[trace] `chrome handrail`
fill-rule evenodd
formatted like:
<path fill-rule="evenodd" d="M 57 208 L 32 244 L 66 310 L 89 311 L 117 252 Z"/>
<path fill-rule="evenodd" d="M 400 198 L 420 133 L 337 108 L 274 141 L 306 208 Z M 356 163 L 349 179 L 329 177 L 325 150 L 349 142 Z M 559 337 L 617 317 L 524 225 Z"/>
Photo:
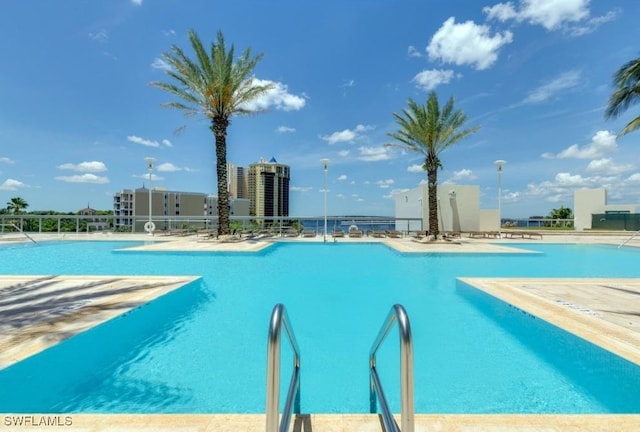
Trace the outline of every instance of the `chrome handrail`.
<path fill-rule="evenodd" d="M 384 425 L 387 432 L 414 432 L 414 382 L 413 359 L 413 350 L 410 323 L 407 313 L 402 305 L 396 304 L 391 309 L 372 346 L 369 357 L 370 371 L 370 413 L 376 413 L 377 398 L 379 400 Z M 398 323 L 400 342 L 400 359 L 401 415 L 401 429 L 397 424 L 388 405 L 376 368 L 376 353 L 395 322 Z"/>
<path fill-rule="evenodd" d="M 25 236 L 31 241 L 36 244 L 38 244 L 35 240 L 20 228 L 17 224 L 13 223 L 8 223 L 6 224 L 2 224 L 5 225 L 11 226 L 14 228 Z"/>
<path fill-rule="evenodd" d="M 620 248 L 625 245 L 633 239 L 640 234 L 640 230 L 638 230 L 629 237 L 629 238 L 619 245 L 618 246 L 617 248 Z"/>
<path fill-rule="evenodd" d="M 284 432 L 288 431 L 293 406 L 293 410 L 296 414 L 300 414 L 300 354 L 297 342 L 285 308 L 283 304 L 277 304 L 273 309 L 270 322 L 268 336 L 267 361 L 266 432 Z M 281 341 L 282 326 L 284 328 L 294 353 L 293 371 L 281 420 L 279 425 L 280 367 Z"/>

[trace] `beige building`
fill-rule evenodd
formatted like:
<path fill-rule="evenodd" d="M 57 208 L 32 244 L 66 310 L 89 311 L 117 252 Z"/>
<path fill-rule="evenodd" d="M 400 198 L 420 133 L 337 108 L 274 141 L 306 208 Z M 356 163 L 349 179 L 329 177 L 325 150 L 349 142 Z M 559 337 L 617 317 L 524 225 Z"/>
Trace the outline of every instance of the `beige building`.
<path fill-rule="evenodd" d="M 228 189 L 231 198 L 249 198 L 248 193 L 248 177 L 247 168 L 234 165 L 235 164 L 228 164 L 227 167 Z"/>
<path fill-rule="evenodd" d="M 248 172 L 248 197 L 250 201 L 250 215 L 259 217 L 280 216 L 289 216 L 289 195 L 290 167 L 283 164 L 279 164 L 273 157 L 268 163 L 262 158 L 258 163 L 250 164 Z"/>
<path fill-rule="evenodd" d="M 154 224 L 156 230 L 166 230 L 174 228 L 179 228 L 185 225 L 192 227 L 204 227 L 212 223 L 210 216 L 217 217 L 217 196 L 207 195 L 203 193 L 176 191 L 171 191 L 160 188 L 151 189 L 151 220 Z M 114 229 L 122 228 L 129 229 L 134 232 L 144 232 L 144 226 L 149 220 L 149 188 L 144 187 L 136 189 L 126 189 L 114 194 Z M 249 216 L 249 203 L 247 199 L 230 199 L 230 216 Z"/>

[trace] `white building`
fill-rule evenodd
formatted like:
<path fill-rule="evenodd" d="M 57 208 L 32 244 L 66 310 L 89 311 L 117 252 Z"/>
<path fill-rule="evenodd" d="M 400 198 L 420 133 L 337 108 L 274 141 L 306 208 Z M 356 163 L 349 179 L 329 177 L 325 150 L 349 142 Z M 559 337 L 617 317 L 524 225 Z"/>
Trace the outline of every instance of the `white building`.
<path fill-rule="evenodd" d="M 498 210 L 480 210 L 480 188 L 476 185 L 452 185 L 444 184 L 437 187 L 438 210 L 438 225 L 440 231 L 498 231 L 500 226 Z M 414 218 L 419 220 L 396 221 L 396 229 L 404 231 L 412 231 L 427 230 L 429 221 L 428 194 L 428 185 L 424 184 L 412 189 L 395 195 L 395 218 L 400 219 Z"/>
<path fill-rule="evenodd" d="M 574 191 L 574 223 L 576 232 L 594 228 L 593 223 L 593 215 L 601 215 L 602 221 L 598 218 L 598 222 L 606 222 L 607 215 L 627 215 L 640 213 L 640 205 L 636 204 L 621 204 L 611 205 L 607 203 L 607 191 L 603 188 L 597 189 L 583 189 Z M 620 227 L 614 227 L 609 224 L 603 224 L 605 228 L 624 229 Z"/>

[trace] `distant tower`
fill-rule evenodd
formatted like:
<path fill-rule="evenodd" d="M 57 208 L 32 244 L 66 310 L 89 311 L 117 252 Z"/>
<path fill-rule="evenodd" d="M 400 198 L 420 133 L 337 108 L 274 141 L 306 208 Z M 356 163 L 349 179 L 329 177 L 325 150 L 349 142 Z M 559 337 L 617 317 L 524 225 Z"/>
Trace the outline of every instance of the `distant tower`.
<path fill-rule="evenodd" d="M 248 198 L 248 180 L 245 167 L 237 166 L 233 164 L 227 164 L 228 190 L 231 198 Z"/>
<path fill-rule="evenodd" d="M 257 163 L 249 165 L 248 182 L 248 193 L 250 201 L 250 214 L 256 216 L 264 216 L 268 217 L 277 216 L 289 216 L 289 195 L 290 167 L 283 164 L 279 164 L 273 156 L 268 163 L 263 158 Z"/>

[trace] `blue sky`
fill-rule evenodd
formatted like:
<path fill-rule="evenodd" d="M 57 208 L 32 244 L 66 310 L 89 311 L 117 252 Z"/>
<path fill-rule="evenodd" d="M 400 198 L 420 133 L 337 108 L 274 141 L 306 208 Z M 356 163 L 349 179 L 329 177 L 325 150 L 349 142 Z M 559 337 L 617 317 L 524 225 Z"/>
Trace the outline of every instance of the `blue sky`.
<path fill-rule="evenodd" d="M 2 64 L 0 71 L 0 206 L 17 195 L 28 201 L 30 210 L 76 211 L 86 206 L 111 210 L 113 192 L 138 187 L 146 182 L 145 156 L 157 158 L 154 184 L 170 189 L 216 194 L 214 144 L 207 122 L 159 106 L 173 98 L 148 83 L 166 79 L 161 54 L 175 44 L 190 52 L 187 33 L 192 27 L 208 46 L 219 29 L 239 53 L 248 47 L 264 56 L 255 71 L 255 79 L 272 82 L 275 89 L 256 103 L 268 112 L 254 116 L 233 118 L 228 133 L 228 162 L 245 166 L 266 157 L 291 166 L 291 214 L 297 216 L 323 214 L 323 175 L 320 159 L 329 157 L 328 200 L 329 214 L 394 215 L 394 193 L 415 187 L 425 179 L 420 156 L 385 146 L 396 127 L 392 113 L 402 111 L 409 97 L 422 103 L 433 88 L 443 102 L 451 96 L 480 131 L 441 154 L 440 184 L 479 184 L 482 208 L 497 208 L 496 158 L 506 160 L 502 181 L 504 217 L 545 215 L 562 205 L 572 207 L 575 188 L 607 187 L 611 204 L 640 202 L 640 132 L 616 139 L 616 134 L 639 110 L 637 106 L 615 121 L 602 116 L 612 89 L 612 74 L 624 63 L 640 55 L 639 1 L 632 0 L 516 0 L 509 2 L 447 0 L 367 1 L 306 1 L 118 0 L 66 1 L 4 0 L 0 17 Z"/>

